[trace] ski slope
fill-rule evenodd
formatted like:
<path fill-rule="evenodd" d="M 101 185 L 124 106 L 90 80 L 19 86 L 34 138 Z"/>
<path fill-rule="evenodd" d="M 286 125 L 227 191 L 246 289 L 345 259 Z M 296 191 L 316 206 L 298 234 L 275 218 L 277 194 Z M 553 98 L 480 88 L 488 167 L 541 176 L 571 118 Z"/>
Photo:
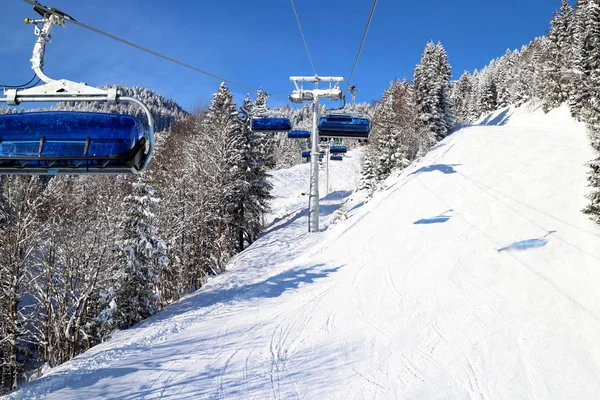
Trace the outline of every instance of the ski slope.
<path fill-rule="evenodd" d="M 455 132 L 414 165 L 385 182 L 387 188 L 365 204 L 355 192 L 358 153 L 332 169 L 333 192 L 322 200 L 322 233 L 306 234 L 306 165 L 277 173 L 272 225 L 265 236 L 233 260 L 227 272 L 210 280 L 204 288 L 180 301 L 135 328 L 116 333 L 113 338 L 23 387 L 7 398 L 96 399 L 400 399 L 597 399 L 600 392 L 600 279 L 600 229 L 579 211 L 586 205 L 586 162 L 594 156 L 582 126 L 571 120 L 565 107 L 546 114 L 526 106 L 503 110 Z M 344 201 L 347 219 L 337 210 Z"/>

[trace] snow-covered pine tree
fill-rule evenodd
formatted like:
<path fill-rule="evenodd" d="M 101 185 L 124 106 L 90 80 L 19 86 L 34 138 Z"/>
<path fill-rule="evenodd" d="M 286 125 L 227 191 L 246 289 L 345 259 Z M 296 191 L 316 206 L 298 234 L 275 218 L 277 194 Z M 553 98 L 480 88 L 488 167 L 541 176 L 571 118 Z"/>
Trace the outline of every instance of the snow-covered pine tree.
<path fill-rule="evenodd" d="M 469 113 L 469 102 L 473 94 L 472 79 L 470 72 L 465 71 L 458 81 L 452 85 L 451 96 L 451 100 L 453 104 L 456 120 L 459 122 L 470 122 Z"/>
<path fill-rule="evenodd" d="M 511 95 L 514 103 L 517 107 L 532 99 L 536 98 L 539 92 L 537 84 L 541 75 L 541 69 L 539 66 L 539 62 L 544 45 L 544 41 L 541 37 L 535 39 L 527 45 L 523 46 L 515 63 L 515 67 L 511 74 L 515 77 L 511 91 Z"/>
<path fill-rule="evenodd" d="M 498 108 L 498 92 L 492 69 L 491 68 L 487 68 L 482 71 L 480 77 L 479 88 L 480 102 L 478 107 L 481 113 L 484 114 L 490 113 Z"/>
<path fill-rule="evenodd" d="M 446 53 L 441 43 L 436 44 L 429 42 L 426 46 L 421 58 L 421 62 L 415 67 L 413 79 L 415 92 L 415 100 L 419 119 L 423 127 L 434 133 L 437 141 L 443 139 L 446 135 L 453 122 L 453 115 L 449 92 L 449 81 L 451 77 L 451 70 Z"/>
<path fill-rule="evenodd" d="M 548 55 L 543 61 L 540 69 L 542 73 L 541 80 L 541 85 L 542 89 L 540 92 L 542 99 L 542 106 L 544 111 L 547 112 L 561 104 L 560 71 L 560 54 L 558 46 L 558 29 L 560 18 L 559 12 L 555 12 L 551 22 L 551 29 L 548 34 Z"/>
<path fill-rule="evenodd" d="M 510 72 L 511 76 L 510 94 L 514 105 L 519 106 L 526 102 L 530 98 L 529 95 L 532 77 L 531 78 L 527 66 L 529 62 L 531 51 L 527 46 L 523 45 L 519 51 L 515 59 L 514 66 Z"/>
<path fill-rule="evenodd" d="M 371 155 L 376 156 L 375 168 L 376 178 L 379 182 L 385 180 L 391 173 L 396 164 L 395 156 L 398 147 L 397 136 L 397 127 L 394 112 L 394 88 L 395 82 L 392 82 L 389 87 L 384 93 L 381 101 L 375 111 L 373 121 L 373 128 L 372 137 L 370 140 L 373 144 L 371 148 Z"/>
<path fill-rule="evenodd" d="M 373 194 L 377 187 L 377 176 L 375 162 L 374 164 L 375 155 L 371 154 L 374 148 L 370 147 L 363 153 L 363 156 L 361 162 L 362 171 L 361 174 L 361 178 L 359 182 L 359 189 L 367 192 L 367 198 L 371 198 Z"/>
<path fill-rule="evenodd" d="M 415 97 L 420 123 L 427 129 L 433 132 L 442 131 L 443 129 L 442 118 L 437 107 L 437 82 L 434 65 L 435 54 L 436 52 L 434 42 L 429 42 L 426 46 L 421 58 L 421 62 L 416 67 L 414 71 L 413 80 L 415 88 Z"/>
<path fill-rule="evenodd" d="M 272 197 L 270 193 L 272 186 L 268 179 L 267 167 L 268 161 L 271 156 L 268 152 L 266 136 L 254 133 L 251 128 L 251 122 L 255 105 L 249 98 L 246 98 L 240 109 L 240 116 L 242 127 L 242 132 L 245 139 L 244 167 L 245 173 L 245 180 L 249 186 L 241 206 L 241 219 L 243 223 L 242 237 L 239 238 L 239 249 L 243 250 L 244 241 L 251 244 L 258 236 L 262 228 L 262 216 L 268 209 L 270 201 Z"/>
<path fill-rule="evenodd" d="M 253 103 L 253 108 L 252 110 L 255 115 L 260 115 L 265 113 L 269 110 L 268 109 L 267 103 L 269 95 L 263 90 L 259 89 L 256 94 L 256 97 Z"/>
<path fill-rule="evenodd" d="M 507 58 L 504 62 L 505 66 L 504 68 L 506 76 L 506 94 L 508 101 L 508 105 L 513 105 L 517 103 L 518 97 L 516 91 L 516 86 L 517 88 L 519 70 L 518 65 L 520 57 L 520 51 L 515 49 L 511 52 L 509 56 L 504 56 Z"/>
<path fill-rule="evenodd" d="M 588 0 L 588 11 L 589 15 L 588 19 L 589 45 L 588 63 L 589 65 L 589 83 L 587 86 L 589 90 L 588 108 L 586 113 L 586 121 L 591 128 L 594 134 L 593 142 L 597 145 L 600 135 L 600 0 Z M 596 145 L 597 149 L 600 150 L 600 146 Z"/>
<path fill-rule="evenodd" d="M 545 36 L 540 38 L 539 42 L 539 46 L 534 54 L 533 62 L 532 66 L 533 70 L 533 75 L 532 98 L 538 100 L 543 99 L 546 88 L 544 84 L 545 80 L 545 75 L 544 66 L 551 57 L 551 47 L 548 38 Z"/>
<path fill-rule="evenodd" d="M 443 125 L 445 128 L 443 135 L 445 136 L 453 125 L 455 121 L 453 107 L 450 96 L 450 81 L 452 77 L 451 66 L 449 63 L 448 57 L 446 51 L 440 41 L 436 45 L 436 49 L 438 56 L 438 71 L 440 82 L 439 82 L 438 105 L 441 111 L 443 118 Z"/>
<path fill-rule="evenodd" d="M 268 135 L 261 138 L 261 142 L 263 157 L 265 161 L 265 165 L 268 170 L 276 167 L 277 163 L 275 152 L 276 140 L 273 135 Z M 268 99 L 269 95 L 263 90 L 259 89 L 256 94 L 252 109 L 252 118 L 268 112 Z"/>
<path fill-rule="evenodd" d="M 417 116 L 416 107 L 414 99 L 414 89 L 405 78 L 403 81 L 396 81 L 392 87 L 393 95 L 393 113 L 397 131 L 396 136 L 396 140 L 398 144 L 394 156 L 396 168 L 404 168 L 410 164 L 418 156 L 421 146 L 420 142 L 421 138 L 417 121 Z"/>
<path fill-rule="evenodd" d="M 211 208 L 209 215 L 212 232 L 214 245 L 207 255 L 207 270 L 216 273 L 223 271 L 226 263 L 232 256 L 236 254 L 237 244 L 238 221 L 234 218 L 241 200 L 242 195 L 247 189 L 242 165 L 245 151 L 244 138 L 241 129 L 237 108 L 233 100 L 233 95 L 224 83 L 222 83 L 208 108 L 208 112 L 202 124 L 205 137 L 204 167 L 207 173 L 206 179 L 212 189 Z"/>
<path fill-rule="evenodd" d="M 395 168 L 403 168 L 410 164 L 417 156 L 424 146 L 430 147 L 433 140 L 429 135 L 434 135 L 430 131 L 423 129 L 416 123 L 417 119 L 416 107 L 414 101 L 412 88 L 405 79 L 402 81 L 396 80 L 390 83 L 389 87 L 385 90 L 381 100 L 377 105 L 373 114 L 373 128 L 369 142 L 368 148 L 364 153 L 362 163 L 365 170 L 361 187 L 374 189 L 377 181 L 385 180 Z M 428 135 L 422 135 L 425 130 Z"/>
<path fill-rule="evenodd" d="M 598 0 L 578 0 L 576 5 L 575 24 L 575 35 L 572 55 L 573 59 L 573 74 L 574 78 L 569 100 L 571 111 L 574 116 L 589 123 L 595 116 L 593 103 L 598 91 L 599 60 L 600 32 L 600 5 Z"/>
<path fill-rule="evenodd" d="M 587 123 L 593 147 L 600 153 L 600 0 L 578 0 L 576 7 L 576 33 L 574 53 L 574 69 L 578 76 L 570 101 L 571 109 L 573 113 Z M 589 179 L 590 185 L 595 189 L 590 196 L 591 203 L 584 211 L 600 224 L 600 156 L 589 163 L 591 169 Z"/>
<path fill-rule="evenodd" d="M 512 77 L 510 71 L 512 70 L 515 60 L 515 53 L 509 49 L 507 49 L 504 55 L 498 59 L 496 63 L 495 76 L 497 95 L 497 103 L 499 108 L 505 107 L 512 104 L 513 100 L 510 89 Z"/>
<path fill-rule="evenodd" d="M 118 279 L 119 284 L 116 293 L 116 304 L 115 321 L 118 327 L 127 328 L 155 313 L 157 298 L 155 293 L 158 275 L 157 271 L 168 263 L 165 244 L 158 234 L 154 221 L 155 216 L 154 212 L 160 200 L 155 195 L 154 189 L 147 184 L 140 177 L 133 185 L 133 193 L 125 197 L 124 204 L 126 212 L 122 227 L 122 235 L 119 254 L 120 268 Z"/>
<path fill-rule="evenodd" d="M 482 114 L 480 107 L 480 100 L 481 96 L 480 89 L 480 73 L 476 68 L 472 74 L 471 81 L 471 86 L 472 88 L 470 97 L 467 100 L 467 121 L 472 122 L 479 118 Z"/>
<path fill-rule="evenodd" d="M 571 73 L 572 53 L 574 26 L 574 20 L 573 9 L 569 4 L 568 0 L 563 0 L 560 11 L 555 13 L 551 23 L 551 29 L 548 34 L 547 47 L 547 55 L 543 61 L 541 66 L 542 74 L 542 106 L 546 112 L 557 107 L 569 98 L 569 92 L 571 88 Z"/>
<path fill-rule="evenodd" d="M 591 169 L 588 179 L 591 187 L 595 190 L 589 195 L 590 203 L 584 210 L 585 213 L 591 216 L 593 220 L 600 224 L 600 156 L 598 156 L 595 160 L 591 161 L 588 165 Z M 596 143 L 594 147 L 600 155 L 600 134 L 595 133 L 591 134 L 594 135 Z"/>
<path fill-rule="evenodd" d="M 229 232 L 225 234 L 232 243 L 226 246 L 231 249 L 227 257 L 228 258 L 232 257 L 235 253 L 243 250 L 244 248 L 246 221 L 245 207 L 249 198 L 250 189 L 250 185 L 248 173 L 248 162 L 250 162 L 250 150 L 247 141 L 248 138 L 243 131 L 244 127 L 241 120 L 237 119 L 238 126 L 235 131 L 231 131 L 226 139 L 226 147 L 223 156 L 224 169 L 227 173 L 228 188 L 224 195 L 224 217 L 228 224 Z"/>

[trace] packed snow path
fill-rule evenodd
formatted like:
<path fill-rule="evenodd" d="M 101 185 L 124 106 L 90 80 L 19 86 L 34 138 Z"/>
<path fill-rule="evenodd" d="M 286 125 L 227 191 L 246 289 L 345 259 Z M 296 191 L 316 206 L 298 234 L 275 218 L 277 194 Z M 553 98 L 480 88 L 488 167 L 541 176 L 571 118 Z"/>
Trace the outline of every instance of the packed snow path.
<path fill-rule="evenodd" d="M 290 214 L 278 217 L 269 233 L 233 261 L 228 272 L 210 281 L 206 287 L 133 329 L 127 330 L 13 394 L 13 398 L 100 398 L 123 399 L 159 398 L 246 399 L 597 399 L 600 388 L 600 229 L 580 212 L 586 203 L 586 161 L 594 157 L 582 127 L 571 121 L 564 107 L 546 116 L 523 109 L 502 111 L 482 121 L 485 125 L 465 127 L 442 142 L 420 162 L 387 182 L 389 188 L 364 205 L 357 194 L 348 201 L 348 219 L 329 226 L 338 205 L 350 194 L 340 189 L 322 201 L 324 232 L 307 235 L 306 209 L 293 209 L 290 198 L 282 200 Z M 293 190 L 292 179 L 281 179 Z"/>

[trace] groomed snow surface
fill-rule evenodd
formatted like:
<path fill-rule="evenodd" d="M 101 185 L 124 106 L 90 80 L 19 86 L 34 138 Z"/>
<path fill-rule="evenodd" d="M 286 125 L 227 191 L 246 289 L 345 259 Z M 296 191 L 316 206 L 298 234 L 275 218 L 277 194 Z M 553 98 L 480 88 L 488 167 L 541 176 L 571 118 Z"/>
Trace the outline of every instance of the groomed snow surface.
<path fill-rule="evenodd" d="M 356 189 L 359 151 L 341 163 L 332 163 L 331 182 L 333 192 L 321 201 L 323 232 L 307 234 L 307 164 L 274 173 L 275 195 L 269 229 L 261 239 L 231 262 L 226 273 L 211 280 L 206 286 L 138 326 L 115 334 L 113 339 L 94 348 L 8 396 L 15 399 L 49 398 L 62 399 L 367 399 L 596 399 L 600 398 L 600 229 L 580 212 L 587 202 L 586 162 L 594 156 L 583 126 L 572 121 L 564 107 L 545 115 L 528 104 L 518 109 L 507 108 L 481 120 L 479 125 L 463 127 L 434 148 L 422 160 L 386 182 L 387 188 L 365 204 Z M 347 200 L 344 212 L 335 211 Z"/>

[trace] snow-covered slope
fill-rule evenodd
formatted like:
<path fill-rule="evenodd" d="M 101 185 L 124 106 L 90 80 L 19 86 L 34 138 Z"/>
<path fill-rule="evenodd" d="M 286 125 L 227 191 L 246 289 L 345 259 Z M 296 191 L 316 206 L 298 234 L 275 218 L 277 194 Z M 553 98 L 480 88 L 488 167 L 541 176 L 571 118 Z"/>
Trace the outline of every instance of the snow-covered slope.
<path fill-rule="evenodd" d="M 273 171 L 271 181 L 273 188 L 271 193 L 275 198 L 272 202 L 272 211 L 266 216 L 265 223 L 270 224 L 291 214 L 304 209 L 308 203 L 309 182 L 310 166 L 308 162 L 286 169 Z M 361 149 L 347 153 L 343 162 L 335 161 L 329 161 L 329 193 L 353 191 L 358 187 L 360 176 L 360 159 Z M 320 195 L 325 194 L 326 172 L 325 163 L 320 170 Z"/>
<path fill-rule="evenodd" d="M 524 108 L 499 112 L 482 122 L 499 124 L 464 127 L 446 139 L 417 164 L 387 181 L 388 189 L 366 204 L 348 191 L 356 185 L 350 177 L 322 202 L 324 232 L 306 234 L 306 197 L 298 196 L 300 178 L 289 170 L 274 178 L 287 216 L 276 214 L 271 231 L 233 261 L 227 273 L 211 280 L 206 287 L 135 328 L 116 334 L 114 338 L 18 390 L 11 398 L 171 398 L 228 398 L 387 399 L 597 399 L 600 388 L 600 292 L 595 288 L 600 280 L 600 229 L 579 212 L 586 203 L 586 161 L 594 156 L 582 126 L 573 122 L 564 107 L 547 115 Z M 349 195 L 348 219 L 329 226 L 335 208 Z"/>

